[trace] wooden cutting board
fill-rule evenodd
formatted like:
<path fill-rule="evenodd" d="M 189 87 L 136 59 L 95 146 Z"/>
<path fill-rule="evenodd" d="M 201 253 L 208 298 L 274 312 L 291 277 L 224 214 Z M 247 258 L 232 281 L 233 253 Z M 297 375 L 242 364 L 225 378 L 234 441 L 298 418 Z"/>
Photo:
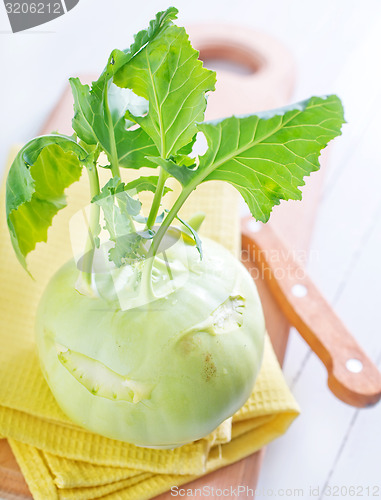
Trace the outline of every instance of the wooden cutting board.
<path fill-rule="evenodd" d="M 286 105 L 289 101 L 294 87 L 295 71 L 293 59 L 284 47 L 275 40 L 265 35 L 244 28 L 215 24 L 195 26 L 188 29 L 193 45 L 200 51 L 200 58 L 205 61 L 207 66 L 217 70 L 218 79 L 216 92 L 209 96 L 207 118 L 212 119 L 234 114 L 245 114 Z M 320 196 L 324 169 L 314 175 L 303 190 L 303 202 L 287 202 L 274 209 L 270 223 L 291 250 L 307 252 L 312 229 L 314 217 Z M 243 485 L 255 489 L 259 473 L 264 449 L 249 457 L 223 469 L 210 474 L 191 483 L 186 487 L 195 488 L 206 485 L 217 488 Z M 278 358 L 282 363 L 285 353 L 289 330 L 289 325 L 263 280 L 256 280 L 263 306 L 268 330 Z M 31 495 L 6 440 L 0 440 L 0 496 L 5 499 L 30 499 Z M 68 88 L 42 130 L 42 134 L 57 130 L 71 135 L 72 99 Z M 165 493 L 156 498 L 161 500 L 173 498 L 169 493 Z M 244 262 L 248 268 L 253 268 L 253 261 Z"/>

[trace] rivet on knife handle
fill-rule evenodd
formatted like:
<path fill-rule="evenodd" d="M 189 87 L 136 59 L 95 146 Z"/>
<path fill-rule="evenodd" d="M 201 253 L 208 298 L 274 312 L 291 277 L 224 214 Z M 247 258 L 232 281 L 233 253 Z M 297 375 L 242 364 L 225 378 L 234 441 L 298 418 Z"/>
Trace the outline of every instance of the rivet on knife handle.
<path fill-rule="evenodd" d="M 288 320 L 299 332 L 327 368 L 329 389 L 341 400 L 356 407 L 363 407 L 377 403 L 381 398 L 381 373 L 365 353 L 338 317 L 301 266 L 269 225 L 264 225 L 247 218 L 242 223 L 242 248 L 251 251 L 271 291 Z M 276 259 L 272 258 L 276 254 Z"/>

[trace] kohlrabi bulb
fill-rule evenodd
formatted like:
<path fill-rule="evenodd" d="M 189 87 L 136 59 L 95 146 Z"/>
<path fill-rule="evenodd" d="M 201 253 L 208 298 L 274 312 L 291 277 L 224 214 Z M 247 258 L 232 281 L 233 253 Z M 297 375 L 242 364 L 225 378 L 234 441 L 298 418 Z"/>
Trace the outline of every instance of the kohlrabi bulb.
<path fill-rule="evenodd" d="M 261 364 L 265 328 L 262 310 L 255 284 L 246 269 L 230 253 L 217 243 L 203 239 L 204 259 L 200 259 L 195 247 L 178 243 L 168 249 L 165 256 L 170 278 L 166 279 L 164 269 L 156 273 L 156 293 L 160 298 L 144 297 L 132 289 L 128 277 L 133 275 L 136 285 L 136 274 L 145 262 L 136 264 L 134 272 L 121 269 L 114 272 L 94 274 L 95 297 L 80 294 L 75 287 L 79 274 L 75 261 L 70 261 L 60 269 L 50 282 L 41 300 L 37 318 L 38 347 L 44 375 L 59 405 L 73 422 L 95 433 L 141 446 L 170 448 L 204 437 L 239 409 L 249 397 Z"/>

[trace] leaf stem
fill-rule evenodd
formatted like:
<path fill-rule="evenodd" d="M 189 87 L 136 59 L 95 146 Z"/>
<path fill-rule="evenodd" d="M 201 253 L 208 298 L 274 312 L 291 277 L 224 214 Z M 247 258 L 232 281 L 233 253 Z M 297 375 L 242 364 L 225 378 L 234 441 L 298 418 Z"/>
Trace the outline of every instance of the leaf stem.
<path fill-rule="evenodd" d="M 111 83 L 111 79 L 106 85 L 104 91 L 104 105 L 106 116 L 109 134 L 110 146 L 111 151 L 109 160 L 111 165 L 111 170 L 113 177 L 119 177 L 120 180 L 121 177 L 118 159 L 118 155 L 117 151 L 114 131 L 114 127 L 111 112 L 109 107 L 108 98 L 108 92 L 109 86 Z"/>
<path fill-rule="evenodd" d="M 169 175 L 162 167 L 160 167 L 158 183 L 156 188 L 154 197 L 148 217 L 146 225 L 147 229 L 152 229 L 155 223 L 159 210 L 164 190 L 165 183 Z"/>
<path fill-rule="evenodd" d="M 87 291 L 91 291 L 92 277 L 92 270 L 95 247 L 95 242 L 94 240 L 97 236 L 99 232 L 99 223 L 100 209 L 99 205 L 95 203 L 91 203 L 90 210 L 90 216 L 87 241 L 83 258 L 83 270 L 81 274 L 81 281 Z M 99 194 L 100 190 L 98 173 L 96 164 L 96 160 L 91 164 L 86 166 L 86 168 L 88 175 L 90 187 L 90 193 L 91 199 L 95 196 Z"/>
<path fill-rule="evenodd" d="M 148 253 L 148 258 L 155 256 L 159 248 L 161 242 L 167 230 L 181 208 L 193 190 L 193 186 L 188 186 L 182 190 L 179 196 L 166 217 L 162 223 L 158 231 L 154 237 Z"/>

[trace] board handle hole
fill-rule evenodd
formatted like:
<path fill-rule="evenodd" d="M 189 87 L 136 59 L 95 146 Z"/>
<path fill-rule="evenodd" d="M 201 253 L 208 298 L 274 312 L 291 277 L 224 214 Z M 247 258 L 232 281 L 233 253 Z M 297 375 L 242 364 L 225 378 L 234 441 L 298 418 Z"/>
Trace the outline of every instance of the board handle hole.
<path fill-rule="evenodd" d="M 200 50 L 200 59 L 204 62 L 204 66 L 215 71 L 223 71 L 242 76 L 250 76 L 260 71 L 264 65 L 264 60 L 259 54 L 243 46 L 238 46 L 214 43 L 216 44 L 204 46 Z"/>

